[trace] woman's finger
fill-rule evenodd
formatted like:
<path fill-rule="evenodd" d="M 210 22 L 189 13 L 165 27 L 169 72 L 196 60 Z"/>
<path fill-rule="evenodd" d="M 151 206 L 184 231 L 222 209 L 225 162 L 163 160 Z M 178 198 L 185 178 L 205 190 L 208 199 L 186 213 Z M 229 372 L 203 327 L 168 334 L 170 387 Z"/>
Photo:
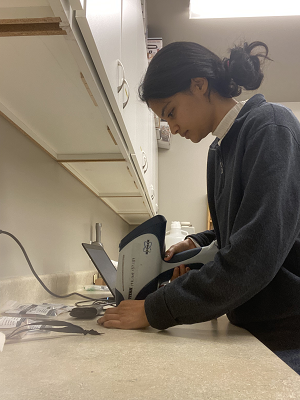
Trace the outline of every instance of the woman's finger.
<path fill-rule="evenodd" d="M 177 251 L 176 252 L 176 248 L 175 245 L 172 245 L 165 253 L 165 257 L 163 258 L 167 261 L 170 260 Z"/>
<path fill-rule="evenodd" d="M 182 276 L 191 270 L 190 267 L 187 266 L 187 267 L 183 264 L 178 267 L 175 267 L 173 273 L 172 278 L 169 280 L 172 281 L 179 277 L 180 276 Z"/>
<path fill-rule="evenodd" d="M 183 264 L 179 266 L 179 276 L 181 276 L 185 274 L 186 272 L 186 268 L 184 264 Z"/>
<path fill-rule="evenodd" d="M 177 278 L 179 277 L 179 271 L 180 273 L 179 267 L 175 267 L 173 271 L 173 274 L 170 280 L 171 281 L 172 281 Z"/>
<path fill-rule="evenodd" d="M 119 320 L 107 320 L 109 321 L 105 321 L 101 322 L 101 325 L 106 328 L 121 329 L 122 329 L 122 322 Z"/>
<path fill-rule="evenodd" d="M 173 257 L 174 253 L 175 252 L 173 252 L 169 249 L 165 254 L 164 260 L 168 261 L 169 260 Z"/>
<path fill-rule="evenodd" d="M 173 255 L 189 249 L 195 247 L 195 246 L 191 240 L 187 239 L 184 240 L 173 245 L 166 251 L 164 259 L 166 260 L 164 261 L 169 261 L 173 256 Z"/>

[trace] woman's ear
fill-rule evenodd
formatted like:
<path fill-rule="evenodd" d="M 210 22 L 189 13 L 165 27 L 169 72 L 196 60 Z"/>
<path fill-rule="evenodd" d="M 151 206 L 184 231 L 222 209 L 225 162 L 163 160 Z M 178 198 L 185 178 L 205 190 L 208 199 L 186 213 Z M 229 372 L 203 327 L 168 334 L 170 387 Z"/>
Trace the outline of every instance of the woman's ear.
<path fill-rule="evenodd" d="M 196 94 L 206 94 L 208 87 L 208 82 L 206 78 L 198 77 L 196 78 L 192 78 L 191 81 L 190 89 L 192 93 Z"/>

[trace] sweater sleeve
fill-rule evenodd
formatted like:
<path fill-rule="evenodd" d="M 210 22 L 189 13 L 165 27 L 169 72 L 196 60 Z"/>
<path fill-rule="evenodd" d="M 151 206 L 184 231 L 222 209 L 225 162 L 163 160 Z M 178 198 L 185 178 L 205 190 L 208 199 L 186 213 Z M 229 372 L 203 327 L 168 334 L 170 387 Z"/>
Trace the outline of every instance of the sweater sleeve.
<path fill-rule="evenodd" d="M 300 147 L 295 134 L 289 128 L 276 124 L 270 124 L 258 130 L 246 143 L 240 171 L 240 179 L 244 190 L 227 242 L 218 252 L 213 261 L 206 264 L 199 270 L 193 270 L 146 297 L 145 306 L 146 314 L 150 324 L 157 329 L 165 329 L 176 324 L 188 324 L 206 321 L 225 314 L 246 302 L 269 285 L 281 268 L 300 232 L 300 181 L 299 177 L 300 165 Z"/>
<path fill-rule="evenodd" d="M 194 234 L 193 234 L 186 236 L 186 238 L 190 237 L 193 239 L 202 247 L 210 245 L 215 239 L 216 241 L 216 235 L 214 230 L 208 230 L 200 233 Z"/>

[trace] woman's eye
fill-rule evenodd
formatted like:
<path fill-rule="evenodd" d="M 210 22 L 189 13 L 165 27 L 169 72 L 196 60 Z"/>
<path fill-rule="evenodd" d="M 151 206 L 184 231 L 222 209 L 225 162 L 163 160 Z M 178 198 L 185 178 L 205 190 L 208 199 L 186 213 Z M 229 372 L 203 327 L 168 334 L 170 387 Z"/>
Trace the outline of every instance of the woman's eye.
<path fill-rule="evenodd" d="M 174 110 L 172 110 L 168 115 L 169 118 L 173 117 L 173 114 Z"/>

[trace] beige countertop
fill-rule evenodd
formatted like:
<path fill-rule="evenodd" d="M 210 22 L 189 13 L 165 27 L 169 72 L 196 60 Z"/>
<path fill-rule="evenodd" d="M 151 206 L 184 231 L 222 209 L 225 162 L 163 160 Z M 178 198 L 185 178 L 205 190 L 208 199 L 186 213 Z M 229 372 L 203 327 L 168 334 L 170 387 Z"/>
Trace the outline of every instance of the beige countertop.
<path fill-rule="evenodd" d="M 152 328 L 132 331 L 108 330 L 96 324 L 96 320 L 80 320 L 63 313 L 59 319 L 74 323 L 88 329 L 94 329 L 105 334 L 100 336 L 59 334 L 54 333 L 46 334 L 44 339 L 26 340 L 15 343 L 7 343 L 0 355 L 0 392 L 2 400 L 35 400 L 39 399 L 80 400 L 97 399 L 132 400 L 153 399 L 234 400 L 239 399 L 252 400 L 300 399 L 300 376 L 291 369 L 255 338 L 244 330 L 231 325 L 225 316 L 213 321 L 187 326 L 174 327 L 164 331 L 158 331 Z M 65 304 L 71 304 L 69 299 Z"/>

